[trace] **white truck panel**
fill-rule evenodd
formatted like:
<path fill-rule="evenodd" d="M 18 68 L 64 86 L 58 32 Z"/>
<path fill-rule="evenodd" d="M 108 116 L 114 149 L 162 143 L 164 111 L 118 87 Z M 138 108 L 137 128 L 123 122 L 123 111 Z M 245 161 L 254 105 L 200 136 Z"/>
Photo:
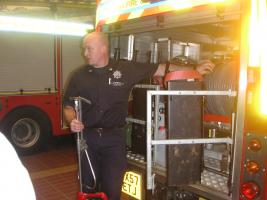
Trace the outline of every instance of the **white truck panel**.
<path fill-rule="evenodd" d="M 83 54 L 81 46 L 82 44 L 82 39 L 81 37 L 73 36 L 63 36 L 62 39 L 62 71 L 63 85 L 65 86 L 67 81 L 69 77 L 69 74 L 78 67 L 84 64 L 85 62 L 84 58 L 82 54 Z"/>
<path fill-rule="evenodd" d="M 25 91 L 43 91 L 49 88 L 54 91 L 56 86 L 55 81 L 56 73 L 54 44 L 55 42 L 53 35 L 43 34 L 26 33 L 0 32 L 0 92 L 17 92 L 21 90 Z M 63 85 L 64 85 L 71 71 L 84 63 L 81 50 L 81 37 L 71 36 L 63 36 L 62 39 L 61 54 Z"/>
<path fill-rule="evenodd" d="M 53 89 L 55 87 L 54 78 L 54 38 L 52 35 L 38 34 L 23 33 L 5 32 L 0 32 L 0 92 L 16 92 L 20 90 L 27 91 L 32 91 L 39 90 L 43 91 L 45 88 L 49 88 Z"/>

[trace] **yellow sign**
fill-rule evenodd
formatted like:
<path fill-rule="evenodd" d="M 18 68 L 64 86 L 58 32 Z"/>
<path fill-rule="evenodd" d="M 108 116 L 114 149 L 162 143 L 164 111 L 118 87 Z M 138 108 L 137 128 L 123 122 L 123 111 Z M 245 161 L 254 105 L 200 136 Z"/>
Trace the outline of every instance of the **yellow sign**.
<path fill-rule="evenodd" d="M 141 175 L 131 171 L 129 171 L 125 174 L 123 182 L 122 191 L 123 192 L 139 200 L 141 200 Z"/>

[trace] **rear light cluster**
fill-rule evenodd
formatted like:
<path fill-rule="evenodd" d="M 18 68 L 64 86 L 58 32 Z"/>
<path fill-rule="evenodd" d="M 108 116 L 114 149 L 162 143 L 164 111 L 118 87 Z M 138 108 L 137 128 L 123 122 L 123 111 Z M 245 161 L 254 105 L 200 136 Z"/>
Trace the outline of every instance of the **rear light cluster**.
<path fill-rule="evenodd" d="M 254 182 L 245 182 L 247 183 L 243 183 L 242 186 L 241 190 L 242 194 L 246 197 L 246 199 L 252 200 L 256 198 L 258 195 L 260 191 L 259 186 Z"/>
<path fill-rule="evenodd" d="M 259 172 L 260 168 L 259 164 L 255 161 L 248 161 L 246 165 L 246 170 L 251 174 L 255 174 Z"/>
<path fill-rule="evenodd" d="M 254 181 L 245 181 L 241 186 L 241 192 L 244 198 L 248 200 L 252 200 L 258 197 L 260 193 L 260 188 L 258 184 Z M 258 174 L 260 171 L 260 167 L 259 163 L 255 160 L 248 160 L 246 163 L 246 172 L 251 176 Z M 262 145 L 259 139 L 251 139 L 248 144 L 248 151 L 250 151 L 250 153 L 255 153 L 261 150 L 262 149 Z"/>
<path fill-rule="evenodd" d="M 256 139 L 252 139 L 249 143 L 248 148 L 250 150 L 256 152 L 260 150 L 262 148 L 262 144 L 261 144 L 260 140 Z"/>

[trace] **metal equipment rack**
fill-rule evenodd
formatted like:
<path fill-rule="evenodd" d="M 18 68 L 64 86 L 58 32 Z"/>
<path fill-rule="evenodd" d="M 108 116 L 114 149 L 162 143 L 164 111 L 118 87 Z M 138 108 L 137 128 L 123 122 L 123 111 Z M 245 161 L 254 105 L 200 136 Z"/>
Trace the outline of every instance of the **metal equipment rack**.
<path fill-rule="evenodd" d="M 203 96 L 214 95 L 234 97 L 237 96 L 237 92 L 229 90 L 230 91 L 203 91 L 199 90 L 195 91 L 186 91 L 182 90 L 178 91 L 170 91 L 160 90 L 156 91 L 149 90 L 147 93 L 147 152 L 146 172 L 147 178 L 147 190 L 153 191 L 155 188 L 154 181 L 154 174 L 152 174 L 152 161 L 153 163 L 152 154 L 152 146 L 161 145 L 168 145 L 191 144 L 216 144 L 223 143 L 231 145 L 231 156 L 235 156 L 232 150 L 235 142 L 234 131 L 234 113 L 232 119 L 232 123 L 231 138 L 228 137 L 224 138 L 213 138 L 181 139 L 157 140 L 152 138 L 152 131 L 155 124 L 153 125 L 152 114 L 152 96 L 156 96 L 163 95 L 167 96 L 170 95 L 185 95 L 190 96 L 194 95 Z M 187 189 L 191 190 L 203 196 L 206 192 L 207 188 L 200 184 L 196 185 L 188 185 Z M 217 194 L 214 190 L 210 189 L 210 191 L 214 191 L 209 195 L 220 199 L 228 199 L 228 197 L 230 192 L 228 190 L 228 194 Z M 233 182 L 233 179 L 230 173 L 229 177 L 231 186 Z M 234 166 L 229 166 L 232 167 Z"/>

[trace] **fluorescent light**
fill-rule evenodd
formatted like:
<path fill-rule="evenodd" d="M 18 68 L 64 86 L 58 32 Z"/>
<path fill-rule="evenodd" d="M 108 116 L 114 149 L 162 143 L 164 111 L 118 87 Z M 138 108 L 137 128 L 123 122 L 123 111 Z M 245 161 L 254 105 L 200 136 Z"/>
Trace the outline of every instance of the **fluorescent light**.
<path fill-rule="evenodd" d="M 27 32 L 42 33 L 49 34 L 70 35 L 78 36 L 82 36 L 86 34 L 87 30 L 91 30 L 94 28 L 92 24 L 81 23 L 67 22 L 52 20 L 37 19 L 31 18 L 18 17 L 4 16 L 0 16 L 0 31 L 6 31 Z"/>

